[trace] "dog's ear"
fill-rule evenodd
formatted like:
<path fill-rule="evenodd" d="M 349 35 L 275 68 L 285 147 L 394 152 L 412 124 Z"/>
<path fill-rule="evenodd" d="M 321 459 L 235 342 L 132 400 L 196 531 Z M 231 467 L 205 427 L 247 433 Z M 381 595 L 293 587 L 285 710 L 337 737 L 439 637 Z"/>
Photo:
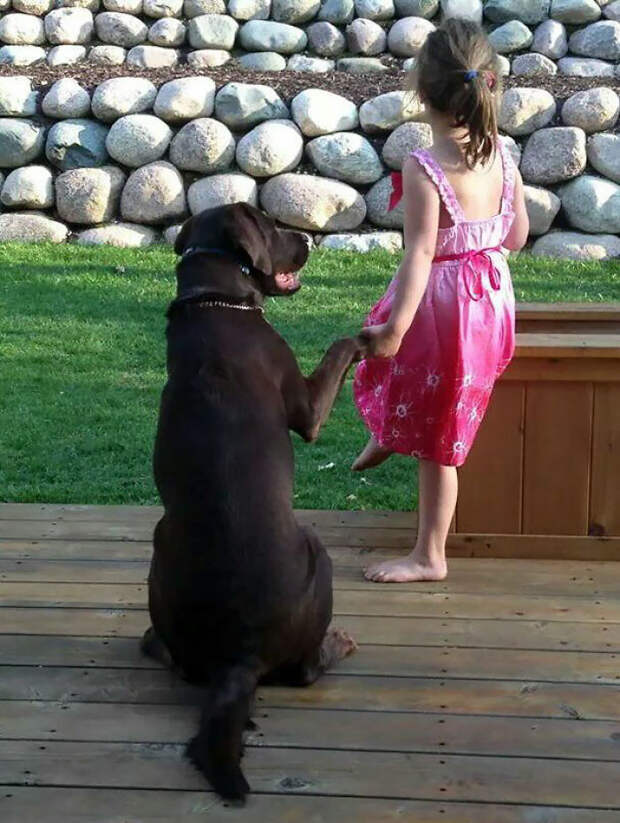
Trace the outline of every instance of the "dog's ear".
<path fill-rule="evenodd" d="M 265 274 L 270 275 L 274 273 L 274 265 L 271 251 L 276 237 L 276 226 L 272 219 L 264 215 L 257 209 L 246 203 L 236 203 L 226 212 L 225 225 L 231 243 L 236 249 L 245 253 L 254 267 Z"/>
<path fill-rule="evenodd" d="M 175 241 L 174 250 L 177 255 L 182 255 L 186 247 L 188 241 L 192 226 L 193 217 L 190 217 L 183 223 Z"/>

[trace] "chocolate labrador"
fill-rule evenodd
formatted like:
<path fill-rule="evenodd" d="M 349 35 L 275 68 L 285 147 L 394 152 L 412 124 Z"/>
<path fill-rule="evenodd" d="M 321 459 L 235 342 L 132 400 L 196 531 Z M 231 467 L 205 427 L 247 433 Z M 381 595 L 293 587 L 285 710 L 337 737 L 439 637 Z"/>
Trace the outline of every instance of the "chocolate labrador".
<path fill-rule="evenodd" d="M 186 753 L 223 798 L 242 801 L 250 789 L 240 767 L 243 731 L 249 725 L 256 684 L 270 680 L 298 686 L 308 685 L 356 646 L 345 632 L 328 629 L 332 614 L 332 576 L 330 559 L 315 533 L 297 524 L 292 507 L 294 461 L 289 429 L 312 442 L 327 418 L 350 365 L 363 355 L 364 343 L 351 337 L 334 342 L 311 377 L 304 377 L 289 346 L 263 317 L 263 297 L 292 295 L 301 286 L 296 272 L 306 263 L 309 248 L 303 234 L 279 229 L 271 219 L 247 204 L 236 204 L 203 212 L 185 222 L 177 238 L 177 296 L 168 309 L 167 348 L 168 381 L 163 391 L 154 456 L 155 480 L 165 511 L 155 530 L 149 585 L 149 605 L 152 625 L 143 638 L 143 650 L 207 690 L 199 729 Z"/>

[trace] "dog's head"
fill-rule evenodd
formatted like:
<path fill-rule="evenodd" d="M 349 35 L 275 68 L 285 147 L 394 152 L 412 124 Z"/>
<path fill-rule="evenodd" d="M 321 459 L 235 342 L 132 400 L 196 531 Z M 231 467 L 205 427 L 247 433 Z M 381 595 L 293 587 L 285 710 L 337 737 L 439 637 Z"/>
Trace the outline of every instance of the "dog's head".
<path fill-rule="evenodd" d="M 215 253 L 232 259 L 249 269 L 249 278 L 260 293 L 267 296 L 283 296 L 295 293 L 301 286 L 297 273 L 306 262 L 309 252 L 309 245 L 306 236 L 301 233 L 278 228 L 274 220 L 247 203 L 236 203 L 203 211 L 187 220 L 182 226 L 175 243 L 175 252 L 179 255 L 193 254 L 193 250 L 208 249 Z M 213 259 L 206 256 L 197 258 L 200 264 L 186 268 L 179 266 L 177 272 L 180 295 L 186 287 L 203 286 L 207 288 L 216 285 L 210 281 L 213 274 Z M 239 268 L 239 284 L 231 281 L 228 285 L 232 294 L 243 290 L 241 268 Z M 217 285 L 221 288 L 223 284 L 220 279 Z"/>

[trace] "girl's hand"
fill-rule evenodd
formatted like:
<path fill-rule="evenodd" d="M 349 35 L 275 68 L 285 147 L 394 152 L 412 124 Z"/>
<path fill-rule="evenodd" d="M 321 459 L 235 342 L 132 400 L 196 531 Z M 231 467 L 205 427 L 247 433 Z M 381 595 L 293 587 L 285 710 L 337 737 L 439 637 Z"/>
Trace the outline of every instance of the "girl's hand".
<path fill-rule="evenodd" d="M 394 331 L 388 323 L 369 327 L 363 329 L 360 336 L 368 342 L 368 356 L 380 358 L 390 358 L 397 354 L 401 345 L 402 337 Z"/>

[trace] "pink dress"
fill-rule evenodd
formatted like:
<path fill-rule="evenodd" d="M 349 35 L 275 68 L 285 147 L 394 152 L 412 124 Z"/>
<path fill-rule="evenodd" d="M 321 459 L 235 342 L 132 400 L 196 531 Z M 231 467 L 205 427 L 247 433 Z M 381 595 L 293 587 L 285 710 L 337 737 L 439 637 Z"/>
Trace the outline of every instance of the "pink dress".
<path fill-rule="evenodd" d="M 499 146 L 503 167 L 503 190 L 501 211 L 496 217 L 479 221 L 467 221 L 454 192 L 439 164 L 428 151 L 421 150 L 411 153 L 436 186 L 453 226 L 439 229 L 435 254 L 427 287 L 411 326 L 404 337 L 398 354 L 392 358 L 373 358 L 362 361 L 356 371 L 354 385 L 355 402 L 364 421 L 375 439 L 390 450 L 446 465 L 459 466 L 464 463 L 486 410 L 494 384 L 513 356 L 515 343 L 514 295 L 508 266 L 501 247 L 513 224 L 514 163 L 500 140 Z M 383 297 L 373 308 L 366 321 L 367 326 L 384 324 L 389 318 L 396 287 L 395 277 Z"/>

